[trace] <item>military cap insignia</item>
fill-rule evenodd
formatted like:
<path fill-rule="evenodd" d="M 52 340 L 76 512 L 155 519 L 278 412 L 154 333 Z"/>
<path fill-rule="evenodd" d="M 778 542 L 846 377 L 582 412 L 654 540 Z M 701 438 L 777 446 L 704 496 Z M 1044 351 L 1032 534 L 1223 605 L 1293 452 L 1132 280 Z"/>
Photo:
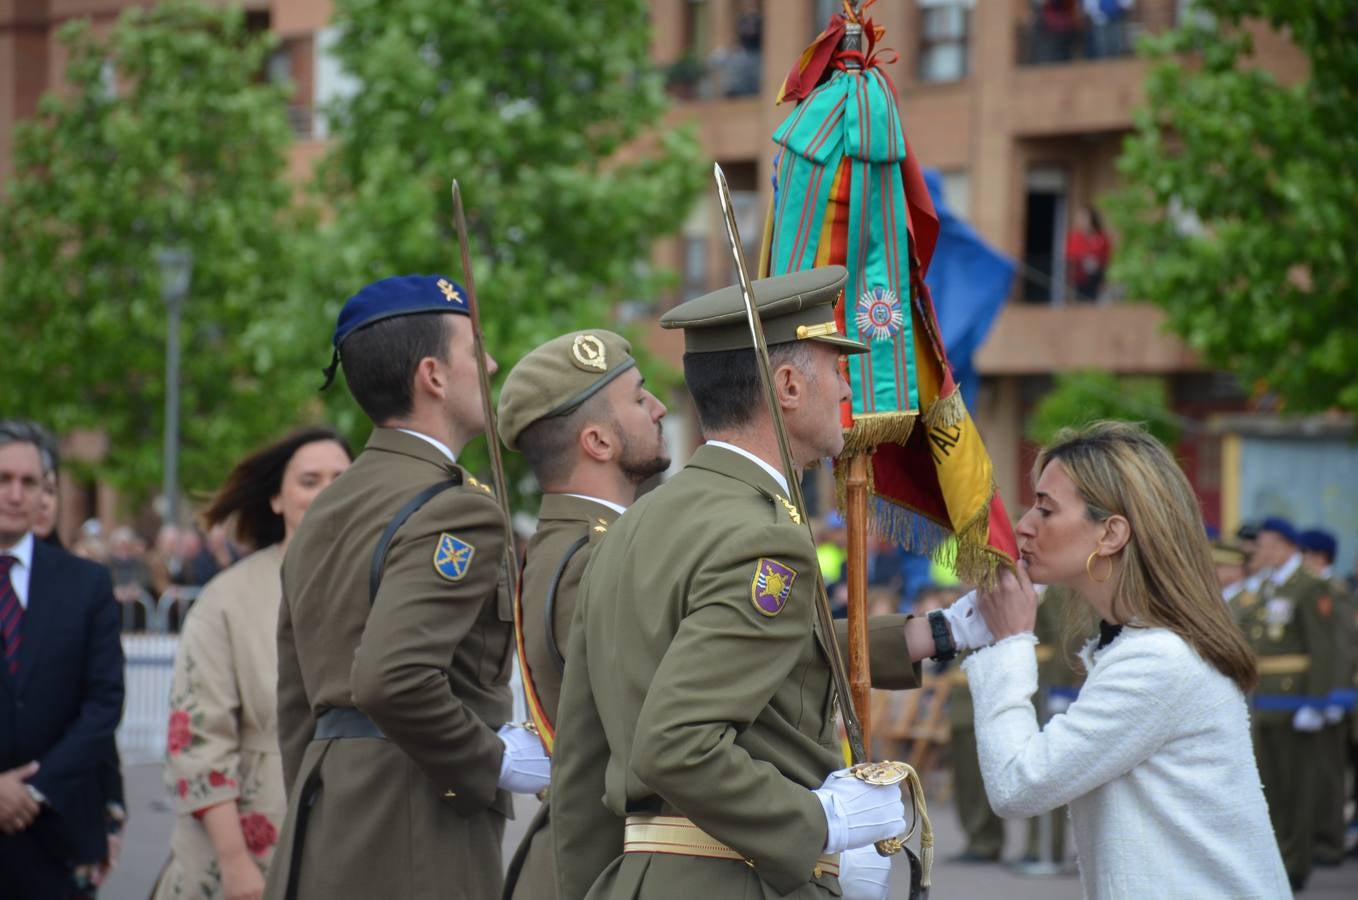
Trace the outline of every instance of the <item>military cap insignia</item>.
<path fill-rule="evenodd" d="M 790 595 L 797 574 L 795 570 L 776 561 L 766 558 L 760 558 L 751 587 L 751 595 L 754 606 L 761 614 L 770 617 L 776 616 L 784 607 Z"/>
<path fill-rule="evenodd" d="M 455 285 L 445 279 L 439 279 L 436 284 L 438 288 L 443 294 L 448 303 L 461 303 L 462 299 Z"/>
<path fill-rule="evenodd" d="M 777 495 L 776 498 L 785 508 L 794 524 L 802 524 L 802 518 L 797 508 L 786 498 L 781 495 Z"/>
<path fill-rule="evenodd" d="M 596 336 L 592 334 L 584 334 L 576 337 L 573 342 L 571 350 L 572 359 L 575 365 L 585 371 L 603 371 L 607 370 L 606 350 L 602 341 Z"/>
<path fill-rule="evenodd" d="M 433 558 L 434 569 L 442 577 L 450 581 L 460 581 L 468 571 L 475 552 L 474 546 L 445 532 L 440 534 Z"/>

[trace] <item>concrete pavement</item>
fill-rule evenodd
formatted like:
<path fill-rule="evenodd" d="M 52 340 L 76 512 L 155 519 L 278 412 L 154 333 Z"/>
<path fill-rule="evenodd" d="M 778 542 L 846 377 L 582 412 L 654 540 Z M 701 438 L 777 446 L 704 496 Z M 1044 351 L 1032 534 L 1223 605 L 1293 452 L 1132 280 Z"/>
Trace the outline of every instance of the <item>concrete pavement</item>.
<path fill-rule="evenodd" d="M 127 766 L 124 772 L 130 819 L 125 839 L 122 862 L 100 894 L 101 900 L 145 900 L 168 853 L 168 840 L 174 819 L 157 765 Z M 1082 896 L 1077 876 L 1027 877 L 1016 875 L 1003 865 L 968 865 L 949 863 L 947 859 L 961 851 L 964 842 L 951 806 L 939 802 L 932 807 L 936 836 L 937 861 L 934 868 L 932 900 L 970 900 L 974 898 L 1001 898 L 1005 900 L 1077 900 Z M 1301 896 L 1308 900 L 1349 900 L 1358 895 L 1358 860 L 1351 858 L 1342 868 L 1317 870 L 1308 889 Z M 530 798 L 517 798 L 517 818 L 506 831 L 506 862 L 537 804 Z M 1012 823 L 1008 829 L 1007 859 L 1018 855 L 1024 835 L 1023 823 Z M 906 898 L 904 878 L 894 887 L 892 898 Z"/>

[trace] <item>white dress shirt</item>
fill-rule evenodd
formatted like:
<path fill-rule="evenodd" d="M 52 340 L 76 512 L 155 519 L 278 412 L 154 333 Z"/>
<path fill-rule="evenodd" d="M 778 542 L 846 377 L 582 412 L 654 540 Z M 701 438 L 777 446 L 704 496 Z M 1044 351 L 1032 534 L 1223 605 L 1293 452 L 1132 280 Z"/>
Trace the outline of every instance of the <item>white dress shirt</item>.
<path fill-rule="evenodd" d="M 450 448 L 437 439 L 423 433 L 409 429 L 404 428 L 400 428 L 396 430 L 420 438 L 438 449 L 441 453 L 447 457 L 450 462 L 456 463 L 456 459 L 455 455 Z"/>
<path fill-rule="evenodd" d="M 30 530 L 18 543 L 8 548 L 0 548 L 0 556 L 6 555 L 15 557 L 17 561 L 10 570 L 9 577 L 22 609 L 27 610 L 34 545 L 34 535 Z"/>
<path fill-rule="evenodd" d="M 744 448 L 722 441 L 708 440 L 707 445 L 726 449 L 753 461 L 772 476 L 786 494 L 789 490 L 788 483 L 784 475 L 764 460 Z"/>

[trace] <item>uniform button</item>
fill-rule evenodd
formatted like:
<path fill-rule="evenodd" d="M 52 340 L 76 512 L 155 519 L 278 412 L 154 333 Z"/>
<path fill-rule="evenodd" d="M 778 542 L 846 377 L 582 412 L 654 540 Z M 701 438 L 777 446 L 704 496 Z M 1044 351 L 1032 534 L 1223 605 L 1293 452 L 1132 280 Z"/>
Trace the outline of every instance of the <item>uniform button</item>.
<path fill-rule="evenodd" d="M 1293 686 L 1293 679 L 1289 677 L 1284 677 L 1281 683 L 1282 690 L 1290 690 Z"/>

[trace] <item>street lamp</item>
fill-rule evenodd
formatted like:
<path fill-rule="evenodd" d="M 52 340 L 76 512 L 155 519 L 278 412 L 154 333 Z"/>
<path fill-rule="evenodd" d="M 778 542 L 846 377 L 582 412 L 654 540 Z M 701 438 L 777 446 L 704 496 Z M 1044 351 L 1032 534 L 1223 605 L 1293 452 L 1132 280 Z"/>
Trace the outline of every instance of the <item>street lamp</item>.
<path fill-rule="evenodd" d="M 188 292 L 193 262 L 192 254 L 187 248 L 171 246 L 158 251 L 156 258 L 160 273 L 161 294 L 168 311 L 167 327 L 164 456 L 164 482 L 165 524 L 177 525 L 178 503 L 177 475 L 179 432 L 180 323 L 183 302 Z"/>

